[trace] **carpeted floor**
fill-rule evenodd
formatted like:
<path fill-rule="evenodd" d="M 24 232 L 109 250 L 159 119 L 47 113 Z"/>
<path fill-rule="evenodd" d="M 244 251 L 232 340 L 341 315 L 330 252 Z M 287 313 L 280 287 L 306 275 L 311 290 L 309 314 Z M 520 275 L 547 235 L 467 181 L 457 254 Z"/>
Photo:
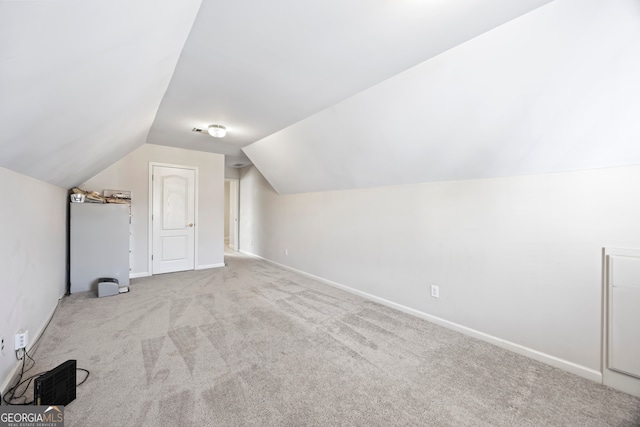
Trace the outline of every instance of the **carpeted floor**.
<path fill-rule="evenodd" d="M 66 408 L 66 426 L 335 426 L 631 426 L 640 425 L 640 400 L 584 379 L 361 298 L 259 260 L 236 255 L 227 257 L 227 268 L 168 274 L 134 280 L 129 294 L 99 299 L 87 292 L 65 297 L 35 351 L 36 371 L 50 369 L 68 359 L 78 359 L 78 366 L 92 371 L 88 381 L 77 389 L 77 399 Z"/>

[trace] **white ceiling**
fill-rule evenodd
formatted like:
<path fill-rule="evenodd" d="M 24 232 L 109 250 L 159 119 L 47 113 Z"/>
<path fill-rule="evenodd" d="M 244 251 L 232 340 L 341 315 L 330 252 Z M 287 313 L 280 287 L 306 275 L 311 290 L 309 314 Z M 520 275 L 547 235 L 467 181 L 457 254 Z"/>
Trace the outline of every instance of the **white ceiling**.
<path fill-rule="evenodd" d="M 332 0 L 315 1 L 199 0 L 42 1 L 0 1 L 0 166 L 67 188 L 80 184 L 145 142 L 226 154 L 227 165 L 254 163 L 280 194 L 446 180 L 554 172 L 640 163 L 640 88 L 637 77 L 640 73 L 640 9 L 636 0 Z M 224 124 L 230 132 L 222 141 L 190 130 L 214 123 Z"/>
<path fill-rule="evenodd" d="M 162 101 L 148 138 L 149 143 L 224 153 L 227 165 L 249 163 L 241 148 L 314 114 L 406 69 L 544 4 L 550 0 L 486 0 L 470 2 L 466 0 L 395 1 L 387 0 L 332 0 L 312 1 L 274 0 L 214 1 L 204 0 L 169 87 Z M 215 123 L 228 126 L 228 136 L 220 140 L 189 131 L 194 127 L 204 128 Z"/>
<path fill-rule="evenodd" d="M 248 162 L 240 148 L 263 139 L 355 95 L 380 82 L 549 2 L 549 0 L 421 0 L 330 0 L 301 2 L 290 0 L 247 0 L 225 1 L 207 0 L 45 1 L 0 1 L 0 166 L 64 187 L 78 185 L 145 142 L 227 154 L 229 165 Z M 192 127 L 218 123 L 228 126 L 229 134 L 223 141 L 191 132 Z M 263 152 L 258 163 L 267 176 L 282 165 L 266 160 Z M 314 147 L 329 169 L 334 153 Z M 349 160 L 357 149 L 348 147 L 337 154 Z M 367 146 L 358 141 L 355 146 L 365 150 L 360 159 L 367 159 Z"/>
<path fill-rule="evenodd" d="M 640 164 L 640 7 L 635 0 L 558 0 L 456 47 L 244 148 L 247 154 L 278 193 L 290 193 L 426 182 L 546 173 Z"/>
<path fill-rule="evenodd" d="M 198 11 L 200 0 L 183 0 L 178 2 L 169 0 L 102 1 L 67 0 L 63 1 L 0 1 L 0 130 L 0 166 L 67 188 L 81 183 L 144 143 L 161 99 L 169 83 L 180 53 Z"/>

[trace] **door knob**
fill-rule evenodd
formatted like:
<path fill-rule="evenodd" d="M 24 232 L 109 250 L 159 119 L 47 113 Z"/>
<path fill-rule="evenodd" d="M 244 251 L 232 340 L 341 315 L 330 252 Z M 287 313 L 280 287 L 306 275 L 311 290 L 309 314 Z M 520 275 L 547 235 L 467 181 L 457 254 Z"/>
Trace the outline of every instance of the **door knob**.
<path fill-rule="evenodd" d="M 189 223 L 188 226 L 188 227 L 192 227 L 195 225 L 193 223 Z"/>

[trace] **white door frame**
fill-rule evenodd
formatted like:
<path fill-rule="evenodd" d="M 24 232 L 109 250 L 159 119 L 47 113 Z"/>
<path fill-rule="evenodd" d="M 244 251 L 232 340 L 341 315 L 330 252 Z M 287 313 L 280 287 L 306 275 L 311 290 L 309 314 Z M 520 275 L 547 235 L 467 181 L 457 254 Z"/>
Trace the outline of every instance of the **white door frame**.
<path fill-rule="evenodd" d="M 153 264 L 152 260 L 153 250 L 153 225 L 152 221 L 153 209 L 153 170 L 155 166 L 193 170 L 194 172 L 194 222 L 196 225 L 194 236 L 194 270 L 196 270 L 199 264 L 198 261 L 198 226 L 199 222 L 198 217 L 198 200 L 199 196 L 198 181 L 198 167 L 184 165 L 155 162 L 149 162 L 148 191 L 148 268 L 149 275 L 153 275 Z"/>
<path fill-rule="evenodd" d="M 225 178 L 225 182 L 230 182 L 229 189 L 230 206 L 231 208 L 231 203 L 235 200 L 234 206 L 235 216 L 236 219 L 233 224 L 233 227 L 230 227 L 230 234 L 233 234 L 234 238 L 234 243 L 233 250 L 237 252 L 240 248 L 239 247 L 239 218 L 240 214 L 239 207 L 239 179 L 235 178 Z"/>

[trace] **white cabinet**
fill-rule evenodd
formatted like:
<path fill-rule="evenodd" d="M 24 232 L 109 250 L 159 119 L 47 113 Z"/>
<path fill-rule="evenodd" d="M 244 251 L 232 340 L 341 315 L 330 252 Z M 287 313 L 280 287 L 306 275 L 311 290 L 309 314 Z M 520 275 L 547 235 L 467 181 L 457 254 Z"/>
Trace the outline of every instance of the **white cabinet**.
<path fill-rule="evenodd" d="M 129 228 L 130 218 L 130 205 L 119 204 L 71 203 L 70 216 L 70 292 L 96 291 L 98 278 L 109 277 L 118 279 L 120 285 L 129 285 L 129 263 L 130 257 L 129 246 L 130 232 Z"/>

